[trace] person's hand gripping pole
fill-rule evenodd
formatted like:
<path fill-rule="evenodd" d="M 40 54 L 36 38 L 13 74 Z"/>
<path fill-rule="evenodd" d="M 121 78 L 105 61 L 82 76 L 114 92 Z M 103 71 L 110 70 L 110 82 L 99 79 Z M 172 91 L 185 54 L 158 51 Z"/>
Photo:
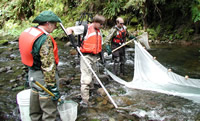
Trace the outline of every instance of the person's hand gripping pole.
<path fill-rule="evenodd" d="M 37 81 L 36 80 L 32 80 L 33 84 L 34 83 L 46 92 L 53 97 L 55 97 L 55 95 L 50 91 L 42 85 Z M 61 98 L 59 98 L 58 101 L 61 102 L 62 102 Z"/>
<path fill-rule="evenodd" d="M 77 46 L 75 42 L 75 38 L 73 34 L 68 35 L 67 32 L 62 23 L 60 23 L 60 25 L 62 29 L 69 38 L 70 41 L 73 47 L 76 49 Z"/>

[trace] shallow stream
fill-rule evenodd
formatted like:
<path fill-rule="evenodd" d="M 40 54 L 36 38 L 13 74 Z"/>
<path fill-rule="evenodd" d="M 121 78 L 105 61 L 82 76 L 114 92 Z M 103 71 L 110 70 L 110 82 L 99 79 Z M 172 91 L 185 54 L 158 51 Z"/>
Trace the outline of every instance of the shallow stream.
<path fill-rule="evenodd" d="M 108 78 L 103 76 L 102 68 L 100 68 L 100 79 L 118 106 L 124 108 L 120 109 L 116 109 L 105 95 L 100 94 L 97 90 L 101 90 L 101 88 L 97 81 L 94 85 L 95 88 L 91 90 L 91 101 L 95 102 L 91 107 L 85 108 L 78 105 L 78 112 L 77 121 L 143 121 L 154 120 L 158 121 L 165 120 L 187 120 L 193 121 L 200 120 L 200 105 L 189 100 L 179 97 L 149 91 L 137 90 L 128 88 Z M 20 55 L 18 49 L 18 41 L 13 41 L 0 46 L 0 94 L 0 119 L 3 121 L 19 121 L 19 110 L 16 101 L 16 97 L 17 93 L 24 89 L 25 77 L 25 69 L 26 69 L 20 61 Z M 187 75 L 192 78 L 200 78 L 200 68 L 199 63 L 200 61 L 199 46 L 187 46 L 171 45 L 152 45 L 149 51 L 162 64 L 166 67 L 172 68 L 174 72 L 183 76 Z M 63 96 L 64 94 L 69 99 L 71 99 L 79 103 L 81 99 L 80 96 L 80 83 L 79 58 L 70 47 L 64 46 L 65 42 L 58 41 L 60 61 L 58 68 L 61 80 L 60 85 Z M 127 51 L 126 70 L 125 68 L 126 75 L 122 78 L 128 81 L 131 81 L 133 77 L 134 63 L 133 59 L 134 57 L 134 50 L 132 44 Z M 106 60 L 108 69 L 111 69 L 112 63 L 109 58 Z"/>

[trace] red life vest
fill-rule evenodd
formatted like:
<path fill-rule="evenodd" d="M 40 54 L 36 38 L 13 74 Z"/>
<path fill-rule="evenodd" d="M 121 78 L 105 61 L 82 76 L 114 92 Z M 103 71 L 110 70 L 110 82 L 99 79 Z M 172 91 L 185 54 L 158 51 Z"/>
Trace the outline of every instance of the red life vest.
<path fill-rule="evenodd" d="M 93 25 L 94 24 L 89 24 L 88 26 L 88 30 L 86 36 L 87 39 L 83 41 L 81 48 L 80 46 L 80 51 L 83 53 L 88 53 L 97 54 L 101 52 L 102 48 L 102 38 L 100 34 L 100 30 L 99 29 L 97 30 L 96 31 Z"/>
<path fill-rule="evenodd" d="M 26 65 L 31 67 L 33 64 L 33 57 L 31 53 L 33 45 L 35 41 L 36 40 L 43 34 L 45 33 L 43 31 L 39 29 L 34 27 L 31 27 L 27 29 L 22 32 L 19 38 L 19 50 L 21 55 L 21 59 L 22 63 Z M 48 36 L 50 36 L 53 43 L 54 49 L 53 47 L 54 55 L 54 56 L 56 64 L 58 64 L 59 60 L 58 54 L 58 50 L 57 45 L 55 41 L 51 35 Z"/>
<path fill-rule="evenodd" d="M 126 30 L 124 28 L 121 30 L 120 31 L 117 27 L 116 30 L 117 28 L 118 32 L 117 36 L 113 38 L 113 42 L 116 43 L 124 43 L 125 41 L 126 34 Z"/>

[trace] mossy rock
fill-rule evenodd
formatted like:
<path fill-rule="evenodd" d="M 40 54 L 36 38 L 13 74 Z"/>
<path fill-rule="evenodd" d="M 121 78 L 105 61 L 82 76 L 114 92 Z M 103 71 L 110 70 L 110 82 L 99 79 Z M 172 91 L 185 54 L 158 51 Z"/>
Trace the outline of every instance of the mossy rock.
<path fill-rule="evenodd" d="M 8 40 L 0 40 L 0 45 L 4 45 L 8 44 Z"/>
<path fill-rule="evenodd" d="M 14 88 L 11 90 L 16 91 L 23 90 L 24 88 L 24 86 L 19 86 Z"/>

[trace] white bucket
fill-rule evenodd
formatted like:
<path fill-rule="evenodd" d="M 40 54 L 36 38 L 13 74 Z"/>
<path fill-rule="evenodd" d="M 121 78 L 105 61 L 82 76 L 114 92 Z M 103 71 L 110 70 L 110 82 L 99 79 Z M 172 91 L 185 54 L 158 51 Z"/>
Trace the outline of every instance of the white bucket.
<path fill-rule="evenodd" d="M 65 102 L 57 107 L 57 108 L 60 115 L 61 120 L 64 121 L 75 121 L 77 117 L 77 109 L 78 103 L 75 102 L 71 100 L 67 100 L 69 101 L 63 101 Z"/>
<path fill-rule="evenodd" d="M 21 121 L 31 121 L 29 114 L 29 110 L 30 100 L 30 93 L 31 89 L 26 89 L 28 90 L 24 90 L 18 93 L 17 96 L 17 102 L 19 106 L 20 113 Z"/>

